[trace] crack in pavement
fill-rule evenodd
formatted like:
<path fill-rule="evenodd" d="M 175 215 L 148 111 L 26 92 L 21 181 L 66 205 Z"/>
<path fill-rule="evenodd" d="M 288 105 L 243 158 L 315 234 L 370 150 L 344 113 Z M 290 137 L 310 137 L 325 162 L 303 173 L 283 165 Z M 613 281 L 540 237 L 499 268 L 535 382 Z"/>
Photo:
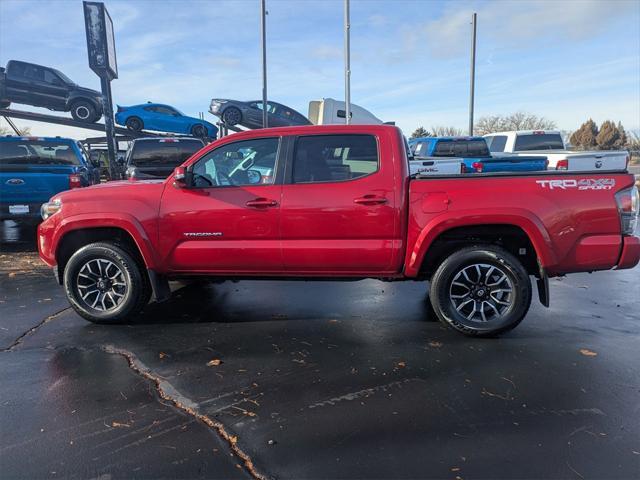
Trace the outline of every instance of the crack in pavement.
<path fill-rule="evenodd" d="M 221 437 L 227 442 L 232 452 L 242 460 L 247 471 L 251 476 L 257 480 L 269 480 L 268 476 L 258 472 L 250 457 L 237 445 L 237 436 L 229 434 L 223 424 L 210 418 L 209 416 L 202 414 L 195 410 L 199 407 L 196 403 L 184 396 L 167 381 L 153 374 L 151 370 L 139 360 L 135 354 L 129 351 L 115 347 L 111 345 L 105 345 L 101 347 L 106 353 L 120 355 L 126 359 L 130 368 L 139 375 L 153 382 L 160 397 L 165 400 L 171 402 L 174 406 L 203 423 L 214 430 Z"/>
<path fill-rule="evenodd" d="M 26 331 L 19 336 L 7 347 L 0 349 L 0 352 L 8 352 L 13 351 L 16 347 L 22 343 L 25 338 L 33 334 L 43 326 L 61 315 L 72 308 L 69 306 L 44 318 L 44 319 L 37 324 Z"/>

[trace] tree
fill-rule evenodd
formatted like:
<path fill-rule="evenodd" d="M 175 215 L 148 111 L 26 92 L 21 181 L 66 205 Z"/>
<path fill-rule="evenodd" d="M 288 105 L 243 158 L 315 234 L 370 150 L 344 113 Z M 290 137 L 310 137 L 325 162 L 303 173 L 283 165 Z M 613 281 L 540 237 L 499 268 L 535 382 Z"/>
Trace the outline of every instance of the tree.
<path fill-rule="evenodd" d="M 621 148 L 622 134 L 614 122 L 606 119 L 602 124 L 596 139 L 598 149 L 602 150 L 617 149 Z M 626 132 L 624 136 L 626 140 Z"/>
<path fill-rule="evenodd" d="M 628 143 L 628 138 L 625 130 L 623 126 L 619 120 L 617 127 L 620 134 L 620 137 L 618 141 L 614 144 L 614 148 L 617 149 L 623 149 L 627 147 Z"/>
<path fill-rule="evenodd" d="M 539 116 L 525 112 L 516 112 L 509 115 L 500 115 L 484 116 L 478 119 L 474 128 L 474 133 L 478 135 L 484 135 L 501 131 L 524 130 L 547 130 L 556 128 L 555 122 Z"/>
<path fill-rule="evenodd" d="M 16 135 L 14 131 L 8 127 L 2 126 L 0 126 L 0 136 L 12 135 Z M 24 127 L 20 129 L 21 135 L 25 136 L 29 136 L 31 134 L 31 130 L 30 127 Z"/>
<path fill-rule="evenodd" d="M 586 149 L 591 149 L 595 148 L 597 144 L 596 139 L 599 132 L 598 128 L 595 122 L 591 118 L 582 124 L 578 130 L 577 130 L 571 135 L 570 140 L 571 145 L 577 148 L 585 150 Z"/>
<path fill-rule="evenodd" d="M 463 130 L 455 127 L 449 126 L 432 126 L 431 128 L 432 136 L 441 137 L 450 136 L 454 137 L 456 136 L 460 136 L 464 135 Z"/>
<path fill-rule="evenodd" d="M 410 137 L 410 139 L 433 136 L 422 126 L 420 126 L 412 133 Z"/>

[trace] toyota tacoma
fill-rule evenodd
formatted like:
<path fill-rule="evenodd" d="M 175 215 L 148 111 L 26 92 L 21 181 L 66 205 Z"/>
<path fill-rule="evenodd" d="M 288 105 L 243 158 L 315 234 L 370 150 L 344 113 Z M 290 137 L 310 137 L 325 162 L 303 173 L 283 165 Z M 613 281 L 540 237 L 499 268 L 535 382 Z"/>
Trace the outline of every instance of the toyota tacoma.
<path fill-rule="evenodd" d="M 386 125 L 335 125 L 286 127 L 243 132 L 224 137 L 197 152 L 164 181 L 133 180 L 109 183 L 57 194 L 41 208 L 45 219 L 38 229 L 40 257 L 53 268 L 75 312 L 91 322 L 113 323 L 132 319 L 152 298 L 160 302 L 170 295 L 168 280 L 209 276 L 218 280 L 293 278 L 344 280 L 372 278 L 388 281 L 429 280 L 429 299 L 440 321 L 467 335 L 491 336 L 513 329 L 525 317 L 533 296 L 532 280 L 537 282 L 539 299 L 549 306 L 549 278 L 575 272 L 630 268 L 640 261 L 640 239 L 634 236 L 639 200 L 632 175 L 624 172 L 600 174 L 562 172 L 488 173 L 447 176 L 410 176 L 406 141 L 398 127 Z"/>

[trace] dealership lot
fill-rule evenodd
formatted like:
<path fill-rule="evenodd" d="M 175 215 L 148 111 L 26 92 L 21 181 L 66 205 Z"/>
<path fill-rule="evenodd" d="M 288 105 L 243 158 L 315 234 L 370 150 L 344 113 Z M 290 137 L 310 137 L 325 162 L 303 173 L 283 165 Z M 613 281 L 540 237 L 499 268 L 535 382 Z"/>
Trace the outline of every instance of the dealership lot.
<path fill-rule="evenodd" d="M 377 478 L 404 477 L 475 478 L 480 477 L 631 478 L 640 470 L 638 343 L 640 339 L 638 281 L 640 269 L 575 275 L 552 281 L 552 302 L 549 311 L 534 302 L 531 313 L 519 328 L 499 339 L 482 340 L 463 337 L 431 320 L 423 283 L 341 282 L 244 282 L 185 286 L 167 303 L 148 306 L 133 325 L 103 326 L 88 324 L 71 310 L 49 272 L 37 259 L 29 230 L 18 232 L 12 224 L 3 226 L 0 311 L 2 316 L 0 377 L 4 386 L 0 394 L 2 432 L 11 432 L 0 451 L 0 464 L 10 477 L 61 477 L 100 478 L 104 474 L 127 477 L 360 477 Z"/>

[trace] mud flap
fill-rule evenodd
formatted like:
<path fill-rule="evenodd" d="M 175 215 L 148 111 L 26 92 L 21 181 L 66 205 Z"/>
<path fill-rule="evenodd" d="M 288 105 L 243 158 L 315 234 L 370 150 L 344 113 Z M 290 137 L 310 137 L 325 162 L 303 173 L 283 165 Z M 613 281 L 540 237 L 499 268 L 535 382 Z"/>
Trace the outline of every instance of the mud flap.
<path fill-rule="evenodd" d="M 548 308 L 550 304 L 549 279 L 543 267 L 539 265 L 539 275 L 537 279 L 537 287 L 539 298 L 540 303 L 544 306 Z"/>
<path fill-rule="evenodd" d="M 168 281 L 164 276 L 158 275 L 155 271 L 151 269 L 147 269 L 152 289 L 154 300 L 159 303 L 167 300 L 171 297 L 171 292 Z"/>

